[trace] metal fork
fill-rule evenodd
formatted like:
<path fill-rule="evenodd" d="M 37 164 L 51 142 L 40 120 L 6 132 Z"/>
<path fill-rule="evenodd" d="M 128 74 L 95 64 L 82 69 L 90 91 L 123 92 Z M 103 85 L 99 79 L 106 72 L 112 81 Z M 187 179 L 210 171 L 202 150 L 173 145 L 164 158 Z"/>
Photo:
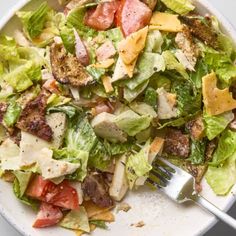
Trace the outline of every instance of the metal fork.
<path fill-rule="evenodd" d="M 150 173 L 149 177 L 146 182 L 150 185 L 157 187 L 169 197 L 176 202 L 181 203 L 188 201 L 193 201 L 201 207 L 212 213 L 212 214 L 232 227 L 236 230 L 236 220 L 221 210 L 204 198 L 199 194 L 195 190 L 195 179 L 190 174 L 169 162 L 161 157 L 158 157 L 153 164 L 153 168 Z"/>

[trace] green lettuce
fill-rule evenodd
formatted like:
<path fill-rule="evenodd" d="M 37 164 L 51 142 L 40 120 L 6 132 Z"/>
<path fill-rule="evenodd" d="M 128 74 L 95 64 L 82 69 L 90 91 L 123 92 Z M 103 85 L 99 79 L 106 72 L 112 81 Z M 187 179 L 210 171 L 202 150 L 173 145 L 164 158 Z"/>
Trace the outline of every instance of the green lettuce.
<path fill-rule="evenodd" d="M 69 118 L 73 118 L 76 114 L 77 113 L 77 109 L 73 106 L 69 105 L 65 105 L 61 106 L 56 106 L 56 107 L 54 106 L 47 109 L 47 113 L 50 114 L 48 113 L 58 112 L 62 112 L 66 114 Z"/>
<path fill-rule="evenodd" d="M 148 115 L 154 118 L 157 117 L 157 114 L 153 108 L 153 107 L 144 102 L 132 102 L 129 106 L 133 111 L 140 115 Z"/>
<path fill-rule="evenodd" d="M 131 102 L 137 97 L 145 90 L 149 83 L 148 79 L 147 81 L 146 81 L 138 86 L 134 89 L 129 89 L 128 87 L 124 87 L 124 99 L 129 102 Z"/>
<path fill-rule="evenodd" d="M 236 140 L 236 133 L 232 131 L 227 129 L 222 134 L 219 140 L 218 146 L 216 150 L 213 155 L 213 159 L 211 163 L 208 163 L 213 166 L 217 166 L 223 163 L 231 156 L 235 153 L 236 149 L 236 144 L 235 146 Z"/>
<path fill-rule="evenodd" d="M 120 129 L 121 129 L 125 132 L 130 136 L 135 136 L 136 134 L 149 127 L 152 120 L 152 117 L 149 115 L 143 115 L 141 116 L 131 110 L 127 110 L 119 115 L 114 119 L 114 121 Z"/>
<path fill-rule="evenodd" d="M 179 14 L 184 15 L 195 9 L 195 7 L 190 0 L 161 0 L 161 2 L 162 2 L 170 9 L 175 12 Z"/>
<path fill-rule="evenodd" d="M 206 141 L 206 139 L 205 141 L 204 139 L 200 141 L 196 140 L 192 140 L 191 147 L 191 152 L 189 157 L 188 160 L 192 162 L 191 163 L 196 165 L 199 164 L 203 164 L 205 160 Z"/>
<path fill-rule="evenodd" d="M 123 143 L 109 143 L 109 142 L 105 140 L 104 143 L 105 149 L 106 149 L 108 154 L 111 156 L 119 155 L 127 152 L 132 150 L 134 146 L 133 143 L 129 142 Z"/>
<path fill-rule="evenodd" d="M 23 196 L 26 190 L 32 175 L 32 172 L 27 172 L 21 171 L 17 170 L 19 171 L 14 171 L 14 175 L 15 175 L 19 183 L 20 192 L 19 195 L 21 197 Z"/>
<path fill-rule="evenodd" d="M 128 180 L 130 189 L 132 189 L 134 185 L 137 178 L 140 177 L 147 176 L 152 167 L 148 162 L 148 155 L 150 147 L 149 142 L 149 140 L 142 149 L 136 154 L 134 154 L 128 157 L 128 159 L 126 163 L 126 173 Z"/>
<path fill-rule="evenodd" d="M 61 160 L 66 161 L 72 163 L 80 163 L 80 167 L 74 173 L 69 176 L 69 178 L 74 180 L 83 181 L 87 174 L 87 165 L 89 153 L 87 151 L 83 151 L 76 149 L 70 149 L 66 147 L 65 147 L 61 149 L 54 149 L 53 152 L 53 158 L 57 160 Z"/>
<path fill-rule="evenodd" d="M 150 30 L 147 36 L 145 49 L 143 49 L 147 52 L 159 53 L 161 52 L 161 48 L 164 41 L 162 35 L 159 30 L 152 30 L 151 32 Z"/>
<path fill-rule="evenodd" d="M 86 67 L 87 72 L 96 80 L 98 81 L 106 72 L 107 71 L 103 68 L 95 68 L 94 66 L 90 65 Z"/>
<path fill-rule="evenodd" d="M 43 29 L 47 18 L 47 14 L 49 10 L 49 8 L 46 2 L 43 2 L 38 8 L 38 9 L 34 11 L 30 11 L 24 12 L 25 11 L 20 11 L 16 13 L 19 18 L 21 19 L 23 26 L 24 30 L 29 37 L 30 38 L 35 38 L 40 35 Z"/>
<path fill-rule="evenodd" d="M 203 114 L 203 118 L 205 123 L 205 131 L 207 136 L 209 140 L 211 140 L 218 136 L 220 133 L 224 131 L 227 126 L 234 118 L 234 114 L 230 111 L 216 116 L 211 116 L 206 113 Z"/>
<path fill-rule="evenodd" d="M 19 55 L 16 47 L 16 43 L 14 39 L 10 37 L 3 35 L 1 36 L 0 37 L 0 50 L 1 60 L 15 60 L 19 59 Z M 3 67 L 3 64 L 2 65 Z"/>
<path fill-rule="evenodd" d="M 69 229 L 77 230 L 81 230 L 86 232 L 89 233 L 90 231 L 88 216 L 86 211 L 84 207 L 82 206 L 81 205 L 79 209 L 71 210 L 62 220 L 59 224 L 62 227 Z"/>
<path fill-rule="evenodd" d="M 20 184 L 17 178 L 16 177 L 13 183 L 13 191 L 16 197 L 23 203 L 33 208 L 33 210 L 38 210 L 39 202 L 37 200 L 33 199 L 30 198 L 25 195 L 21 196 L 21 191 Z"/>
<path fill-rule="evenodd" d="M 133 90 L 148 80 L 154 73 L 165 70 L 165 63 L 164 59 L 161 55 L 156 53 L 144 52 L 139 58 L 138 62 L 137 63 L 137 68 L 138 72 L 130 81 L 126 83 L 126 85 L 129 89 Z"/>
<path fill-rule="evenodd" d="M 17 121 L 19 117 L 21 112 L 21 108 L 18 104 L 15 98 L 14 97 L 10 99 L 8 103 L 8 107 L 6 112 L 3 117 L 3 120 L 5 124 L 9 127 L 12 127 Z"/>
<path fill-rule="evenodd" d="M 166 69 L 169 70 L 174 70 L 178 72 L 183 78 L 188 79 L 189 79 L 189 76 L 184 67 L 181 63 L 177 62 L 179 61 L 177 60 L 172 52 L 167 50 L 168 51 L 164 51 L 162 54 L 163 57 L 166 65 Z"/>
<path fill-rule="evenodd" d="M 145 92 L 145 95 L 144 102 L 150 105 L 150 107 L 151 105 L 156 112 L 157 109 L 157 94 L 156 90 L 151 87 L 148 87 Z"/>
<path fill-rule="evenodd" d="M 201 97 L 201 93 L 200 91 L 196 91 L 190 82 L 186 81 L 185 82 L 175 81 L 172 88 L 173 92 L 177 95 L 177 105 L 179 116 L 186 116 L 190 114 L 193 114 L 200 110 L 201 110 L 201 104 L 202 100 Z"/>
<path fill-rule="evenodd" d="M 71 101 L 71 98 L 65 97 L 61 95 L 55 94 L 50 94 L 52 95 L 48 98 L 47 102 L 47 106 L 48 108 L 50 107 L 54 107 L 61 106 L 67 104 Z"/>
<path fill-rule="evenodd" d="M 74 54 L 75 52 L 75 38 L 74 29 L 66 26 L 63 26 L 60 30 L 60 34 L 63 44 L 65 48 L 69 53 Z"/>
<path fill-rule="evenodd" d="M 215 194 L 220 195 L 224 195 L 228 194 L 233 185 L 236 183 L 236 153 L 234 153 L 230 156 L 229 156 L 222 166 L 218 167 L 209 166 L 205 176 L 207 182 L 215 193 Z"/>
<path fill-rule="evenodd" d="M 33 61 L 27 61 L 25 64 L 17 66 L 17 67 L 10 72 L 4 76 L 5 81 L 14 88 L 17 92 L 21 92 L 27 89 L 33 85 L 33 81 L 40 81 L 42 77 L 41 70 L 41 66 L 40 66 L 36 63 Z"/>

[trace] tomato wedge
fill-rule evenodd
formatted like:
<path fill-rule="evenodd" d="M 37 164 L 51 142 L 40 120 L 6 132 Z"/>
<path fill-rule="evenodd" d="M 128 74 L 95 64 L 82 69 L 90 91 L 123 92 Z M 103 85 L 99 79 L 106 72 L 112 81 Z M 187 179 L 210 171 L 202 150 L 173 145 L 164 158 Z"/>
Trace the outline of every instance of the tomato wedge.
<path fill-rule="evenodd" d="M 120 26 L 122 30 L 124 35 L 127 36 L 134 32 L 135 32 L 149 24 L 152 15 L 152 11 L 151 10 L 147 5 L 142 2 L 138 0 L 121 0 L 121 4 L 117 12 L 116 16 L 116 20 L 117 26 Z"/>
<path fill-rule="evenodd" d="M 92 9 L 88 10 L 85 16 L 84 21 L 85 25 L 86 25 L 97 30 L 105 30 L 111 27 L 114 21 L 116 11 L 118 10 L 120 2 L 115 0 L 116 1 L 102 3 L 98 5 L 95 9 Z"/>
<path fill-rule="evenodd" d="M 37 215 L 36 221 L 34 222 L 33 227 L 38 228 L 42 228 L 52 226 L 58 223 L 63 217 L 63 215 L 59 207 L 54 206 L 51 204 L 47 204 L 49 203 L 42 202 L 40 206 L 40 209 Z"/>
<path fill-rule="evenodd" d="M 52 182 L 48 180 L 44 180 L 41 176 L 38 175 L 34 177 L 34 178 L 30 183 L 28 188 L 27 189 L 26 194 L 31 197 L 53 205 L 61 207 L 67 209 L 78 209 L 79 205 L 79 201 L 77 192 L 74 188 L 70 186 L 69 182 L 65 180 L 61 183 L 57 185 Z"/>

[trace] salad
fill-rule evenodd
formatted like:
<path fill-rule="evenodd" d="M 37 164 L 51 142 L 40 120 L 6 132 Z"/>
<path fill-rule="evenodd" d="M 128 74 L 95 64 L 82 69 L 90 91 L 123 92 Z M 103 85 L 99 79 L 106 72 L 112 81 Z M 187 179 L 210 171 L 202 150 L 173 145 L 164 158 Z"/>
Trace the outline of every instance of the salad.
<path fill-rule="evenodd" d="M 12 183 L 14 193 L 17 199 L 35 210 L 37 215 L 32 227 L 41 228 L 55 225 L 76 231 L 78 235 L 91 232 L 97 227 L 106 228 L 106 222 L 111 222 L 115 220 L 112 210 L 118 202 L 122 201 L 128 192 L 143 187 L 147 182 L 147 178 L 154 179 L 150 172 L 153 163 L 160 155 L 191 173 L 195 178 L 197 191 L 201 192 L 201 182 L 203 175 L 216 195 L 227 195 L 236 181 L 236 67 L 234 63 L 236 55 L 233 43 L 221 30 L 218 21 L 214 16 L 198 14 L 192 2 L 188 0 L 115 0 L 107 1 L 85 0 L 59 0 L 60 7 L 55 11 L 44 1 L 38 8 L 31 11 L 19 11 L 15 13 L 21 22 L 22 28 L 13 32 L 13 36 L 0 35 L 0 141 L 0 175 L 3 180 Z M 130 208 L 126 203 L 125 210 Z"/>

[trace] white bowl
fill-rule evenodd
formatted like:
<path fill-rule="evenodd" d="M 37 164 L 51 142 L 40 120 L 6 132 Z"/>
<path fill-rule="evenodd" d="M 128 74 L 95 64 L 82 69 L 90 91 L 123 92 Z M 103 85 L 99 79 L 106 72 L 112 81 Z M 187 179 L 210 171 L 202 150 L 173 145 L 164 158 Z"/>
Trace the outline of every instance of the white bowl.
<path fill-rule="evenodd" d="M 120 212 L 116 215 L 116 222 L 109 225 L 109 231 L 97 229 L 93 234 L 97 236 L 159 236 L 168 236 L 177 235 L 186 236 L 201 235 L 211 228 L 217 222 L 213 216 L 202 210 L 197 206 L 191 204 L 183 205 L 178 205 L 171 201 L 165 196 L 159 192 L 152 192 L 148 190 L 144 190 L 130 194 L 125 200 L 133 207 L 128 213 Z M 13 193 L 11 184 L 0 181 L 0 212 L 8 221 L 11 224 L 24 235 L 31 236 L 47 236 L 51 235 L 64 236 L 75 236 L 74 232 L 57 227 L 42 229 L 35 229 L 31 227 L 36 215 L 32 210 L 19 202 L 15 197 Z M 21 0 L 9 13 L 5 18 L 1 19 L 0 24 L 0 29 L 7 34 L 11 35 L 16 28 L 20 26 L 19 21 L 14 15 L 15 11 L 22 8 L 27 9 L 38 6 L 43 0 L 32 1 L 29 4 L 27 0 Z M 223 31 L 231 37 L 236 43 L 236 34 L 231 26 L 224 17 L 205 0 L 196 0 L 195 3 L 199 12 L 203 14 L 208 13 L 215 15 L 221 23 Z M 223 210 L 228 210 L 235 200 L 236 189 L 235 187 L 227 197 L 217 197 L 212 191 L 203 179 L 203 196 Z M 141 228 L 131 226 L 132 223 L 136 223 L 142 220 L 145 222 L 145 226 Z M 58 7 L 55 0 L 48 0 L 49 4 L 54 7 Z"/>

